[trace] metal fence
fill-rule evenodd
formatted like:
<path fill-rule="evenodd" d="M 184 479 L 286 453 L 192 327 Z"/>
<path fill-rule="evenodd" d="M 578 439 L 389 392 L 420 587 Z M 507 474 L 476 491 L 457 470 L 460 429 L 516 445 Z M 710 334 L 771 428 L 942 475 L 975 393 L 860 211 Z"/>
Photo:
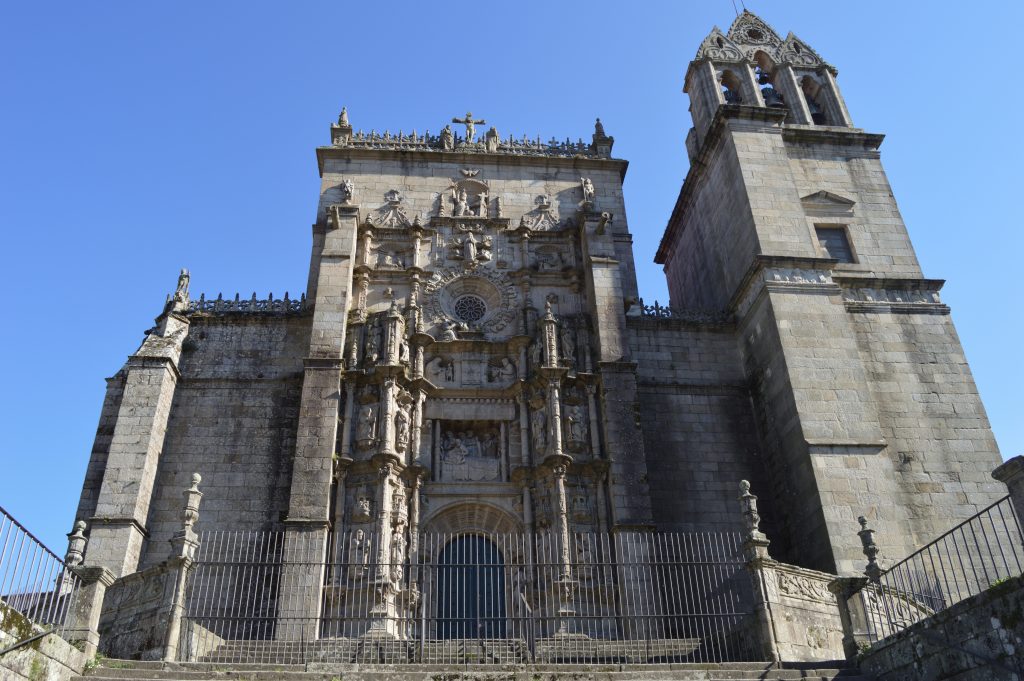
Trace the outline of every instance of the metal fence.
<path fill-rule="evenodd" d="M 212 532 L 204 534 L 188 584 L 179 660 L 227 663 L 273 663 L 344 662 L 475 664 L 713 661 L 757 660 L 758 652 L 751 630 L 752 595 L 738 533 L 620 534 L 572 534 L 563 545 L 557 535 L 426 534 L 406 539 L 402 533 L 381 537 L 357 530 L 328 536 L 295 532 Z"/>
<path fill-rule="evenodd" d="M 14 631 L 23 639 L 32 638 L 43 632 L 53 632 L 64 637 L 70 608 L 78 591 L 79 580 L 67 567 L 63 561 L 0 506 L 0 606 L 3 618 L 9 621 L 11 609 L 16 613 Z M 17 626 L 17 615 L 25 619 L 21 626 Z"/>
<path fill-rule="evenodd" d="M 879 640 L 903 630 L 915 623 L 1006 580 L 1024 573 L 1024 545 L 1020 523 L 1014 512 L 1010 497 L 1006 497 L 950 530 L 903 560 L 883 572 L 878 583 L 870 583 L 856 594 L 870 640 Z"/>

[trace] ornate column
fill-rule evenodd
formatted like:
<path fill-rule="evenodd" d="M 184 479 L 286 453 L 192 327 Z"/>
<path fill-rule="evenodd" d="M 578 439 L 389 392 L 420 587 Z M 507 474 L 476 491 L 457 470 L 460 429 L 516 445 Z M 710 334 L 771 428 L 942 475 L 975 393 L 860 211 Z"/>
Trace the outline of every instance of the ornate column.
<path fill-rule="evenodd" d="M 348 459 L 352 459 L 351 436 L 351 430 L 353 409 L 355 400 L 355 378 L 351 377 L 344 382 L 345 390 L 345 406 L 340 425 L 341 431 L 341 438 L 340 457 Z"/>
<path fill-rule="evenodd" d="M 360 258 L 360 266 L 369 267 L 370 263 L 370 255 L 372 251 L 372 230 L 368 228 L 364 228 L 361 234 L 362 250 Z"/>
<path fill-rule="evenodd" d="M 603 458 L 600 444 L 599 423 L 597 406 L 596 401 L 596 388 L 595 384 L 587 383 L 586 388 L 588 399 L 589 430 L 591 441 L 591 454 L 594 459 L 599 459 Z"/>
<path fill-rule="evenodd" d="M 423 412 L 423 405 L 426 399 L 424 394 L 421 390 L 417 389 L 413 391 L 413 404 L 410 429 L 411 433 L 406 460 L 406 465 L 416 465 L 419 461 L 421 446 L 421 439 Z"/>
<path fill-rule="evenodd" d="M 385 343 L 385 352 L 386 364 L 391 365 L 400 365 L 400 354 L 401 346 L 404 341 L 404 333 L 405 321 L 398 307 L 398 303 L 397 299 L 393 299 L 387 315 L 385 332 L 386 336 Z"/>
<path fill-rule="evenodd" d="M 562 432 L 560 394 L 558 379 L 552 379 L 549 384 L 548 388 L 549 420 L 549 429 L 550 441 L 548 445 L 548 455 L 555 457 L 564 457 L 562 443 Z"/>
<path fill-rule="evenodd" d="M 509 464 L 508 429 L 506 421 L 500 421 L 499 449 L 499 457 L 500 479 L 503 482 L 507 482 L 508 478 Z"/>
<path fill-rule="evenodd" d="M 565 484 L 565 478 L 568 468 L 563 464 L 558 464 L 552 468 L 555 484 L 555 509 L 558 526 L 560 561 L 561 573 L 557 583 L 559 608 L 558 613 L 558 619 L 559 623 L 556 635 L 568 635 L 570 631 L 570 620 L 576 614 L 572 607 L 576 584 L 572 575 L 570 549 L 571 540 L 569 530 Z"/>
<path fill-rule="evenodd" d="M 517 396 L 517 401 L 519 408 L 520 450 L 519 460 L 520 465 L 525 466 L 532 465 L 530 450 L 529 419 L 529 408 L 525 393 L 521 391 Z"/>
<path fill-rule="evenodd" d="M 558 339 L 557 322 L 552 313 L 551 301 L 545 301 L 545 314 L 541 321 L 544 346 L 544 366 L 550 368 L 555 368 L 559 366 Z"/>
<path fill-rule="evenodd" d="M 340 533 L 344 528 L 346 497 L 346 482 L 348 471 L 348 466 L 352 463 L 351 459 L 340 458 L 336 462 L 335 481 L 335 508 L 334 529 L 335 533 Z"/>
<path fill-rule="evenodd" d="M 375 530 L 377 537 L 377 546 L 373 582 L 372 605 L 369 612 L 370 627 L 364 636 L 380 638 L 395 638 L 398 624 L 395 608 L 396 585 L 393 581 L 390 567 L 392 511 L 392 479 L 397 469 L 390 463 L 384 463 L 378 469 L 379 480 L 378 495 L 379 501 Z"/>
<path fill-rule="evenodd" d="M 419 527 L 420 505 L 420 494 L 422 477 L 422 473 L 417 472 L 411 479 L 411 491 L 409 503 L 409 550 L 410 558 L 418 558 Z"/>
<path fill-rule="evenodd" d="M 380 430 L 379 434 L 380 442 L 380 453 L 394 457 L 398 457 L 395 450 L 395 427 L 394 422 L 396 406 L 395 392 L 398 383 L 394 377 L 388 377 L 382 385 L 381 400 Z"/>

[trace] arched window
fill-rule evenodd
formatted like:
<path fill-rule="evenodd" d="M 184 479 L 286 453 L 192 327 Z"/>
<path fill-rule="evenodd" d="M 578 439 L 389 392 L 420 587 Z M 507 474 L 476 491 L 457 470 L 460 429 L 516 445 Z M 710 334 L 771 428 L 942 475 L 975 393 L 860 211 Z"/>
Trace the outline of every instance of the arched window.
<path fill-rule="evenodd" d="M 787 108 L 783 97 L 774 86 L 774 79 L 775 67 L 774 63 L 768 55 L 762 51 L 758 51 L 755 55 L 755 77 L 763 99 L 766 106 L 772 108 Z"/>
<path fill-rule="evenodd" d="M 805 76 L 799 81 L 811 115 L 812 121 L 817 125 L 828 125 L 829 122 L 825 112 L 823 92 L 821 85 L 811 76 Z"/>
<path fill-rule="evenodd" d="M 726 69 L 721 72 L 721 76 L 720 83 L 724 100 L 728 104 L 741 104 L 743 100 L 741 93 L 741 84 L 738 78 L 733 71 Z"/>

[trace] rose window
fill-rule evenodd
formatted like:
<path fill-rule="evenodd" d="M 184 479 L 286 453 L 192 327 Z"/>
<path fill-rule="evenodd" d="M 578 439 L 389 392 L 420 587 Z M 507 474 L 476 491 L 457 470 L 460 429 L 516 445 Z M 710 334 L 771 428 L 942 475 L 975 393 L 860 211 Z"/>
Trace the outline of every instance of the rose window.
<path fill-rule="evenodd" d="M 487 309 L 485 302 L 478 296 L 470 294 L 466 294 L 456 299 L 453 306 L 455 315 L 459 320 L 468 323 L 477 322 L 485 316 Z"/>

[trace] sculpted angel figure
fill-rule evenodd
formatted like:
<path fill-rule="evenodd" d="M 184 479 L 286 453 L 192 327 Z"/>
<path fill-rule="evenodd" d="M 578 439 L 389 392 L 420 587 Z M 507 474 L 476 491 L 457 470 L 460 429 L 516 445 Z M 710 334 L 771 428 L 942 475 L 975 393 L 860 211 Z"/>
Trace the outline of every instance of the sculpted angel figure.
<path fill-rule="evenodd" d="M 595 191 L 594 186 L 590 178 L 581 178 L 581 182 L 584 202 L 588 203 L 592 203 L 594 200 Z"/>

